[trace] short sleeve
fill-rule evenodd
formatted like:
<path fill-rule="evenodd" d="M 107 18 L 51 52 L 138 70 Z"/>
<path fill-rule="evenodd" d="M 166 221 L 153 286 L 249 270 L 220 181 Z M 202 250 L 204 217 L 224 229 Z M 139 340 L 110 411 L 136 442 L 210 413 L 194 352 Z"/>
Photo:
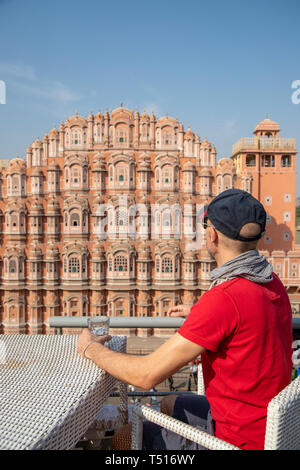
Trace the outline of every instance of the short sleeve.
<path fill-rule="evenodd" d="M 192 307 L 189 315 L 178 332 L 183 337 L 211 351 L 217 352 L 221 343 L 238 328 L 239 320 L 239 316 L 238 311 L 231 297 L 219 285 L 211 290 L 202 295 L 198 302 Z"/>

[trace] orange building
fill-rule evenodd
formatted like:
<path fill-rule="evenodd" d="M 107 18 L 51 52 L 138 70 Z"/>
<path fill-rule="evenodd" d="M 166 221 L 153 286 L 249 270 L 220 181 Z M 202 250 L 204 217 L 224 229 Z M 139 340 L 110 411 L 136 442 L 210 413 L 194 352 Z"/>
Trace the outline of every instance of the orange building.
<path fill-rule="evenodd" d="M 193 304 L 209 287 L 209 272 L 215 265 L 205 248 L 203 232 L 197 217 L 202 206 L 223 190 L 233 187 L 248 190 L 264 204 L 268 213 L 267 233 L 259 246 L 273 264 L 287 288 L 296 313 L 300 300 L 298 292 L 300 252 L 295 244 L 295 139 L 279 139 L 279 126 L 266 119 L 256 127 L 253 139 L 242 139 L 234 145 L 232 158 L 223 158 L 217 162 L 215 148 L 207 139 L 202 140 L 189 129 L 185 132 L 182 123 L 168 116 L 158 119 L 152 114 L 134 112 L 121 106 L 110 112 L 90 114 L 87 119 L 76 114 L 45 135 L 42 141 L 37 138 L 27 150 L 26 160 L 16 158 L 1 166 L 0 219 L 2 230 L 0 253 L 1 278 L 0 291 L 1 299 L 0 324 L 2 333 L 53 333 L 49 327 L 49 317 L 56 315 L 74 316 L 107 314 L 111 316 L 148 316 L 165 315 L 170 305 L 181 303 Z"/>

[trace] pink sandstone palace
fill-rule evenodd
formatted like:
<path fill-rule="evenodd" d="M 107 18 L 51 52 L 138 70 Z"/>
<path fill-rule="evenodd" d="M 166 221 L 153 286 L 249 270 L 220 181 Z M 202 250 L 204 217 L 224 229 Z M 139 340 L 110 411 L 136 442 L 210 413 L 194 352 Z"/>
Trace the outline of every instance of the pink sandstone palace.
<path fill-rule="evenodd" d="M 300 294 L 299 269 L 300 247 L 295 243 L 296 141 L 279 137 L 279 124 L 267 118 L 256 126 L 253 137 L 241 138 L 233 147 L 232 158 L 216 159 L 216 148 L 206 139 L 202 140 L 189 128 L 185 131 L 181 122 L 168 116 L 157 119 L 153 114 L 134 112 L 121 106 L 113 111 L 89 115 L 87 119 L 76 114 L 27 148 L 26 159 L 14 158 L 0 168 L 0 219 L 2 236 L 0 250 L 0 333 L 54 333 L 49 326 L 49 317 L 57 315 L 68 316 L 108 315 L 113 316 L 163 316 L 171 305 L 182 303 L 193 304 L 209 287 L 209 272 L 216 266 L 206 250 L 197 215 L 201 207 L 222 191 L 234 187 L 250 192 L 263 203 L 268 214 L 266 235 L 259 243 L 259 249 L 269 260 L 285 285 L 291 301 L 294 315 L 299 316 Z"/>

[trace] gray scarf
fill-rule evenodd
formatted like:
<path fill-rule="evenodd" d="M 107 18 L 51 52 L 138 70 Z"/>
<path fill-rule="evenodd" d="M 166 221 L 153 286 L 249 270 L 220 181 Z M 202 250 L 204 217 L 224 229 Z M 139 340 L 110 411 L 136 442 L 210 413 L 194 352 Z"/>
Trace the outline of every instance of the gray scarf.
<path fill-rule="evenodd" d="M 211 288 L 226 281 L 231 280 L 237 277 L 242 277 L 256 283 L 267 283 L 273 280 L 272 274 L 273 268 L 271 264 L 266 260 L 265 256 L 261 256 L 257 250 L 250 250 L 228 261 L 219 267 L 210 272 L 210 280 L 212 281 Z"/>

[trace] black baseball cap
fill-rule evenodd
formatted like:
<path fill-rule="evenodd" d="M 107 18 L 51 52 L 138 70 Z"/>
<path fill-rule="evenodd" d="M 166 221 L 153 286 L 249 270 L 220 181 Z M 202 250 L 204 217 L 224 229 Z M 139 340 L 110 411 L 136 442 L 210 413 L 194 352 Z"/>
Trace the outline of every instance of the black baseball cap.
<path fill-rule="evenodd" d="M 208 218 L 215 228 L 229 238 L 242 241 L 254 241 L 259 239 L 265 234 L 266 216 L 266 212 L 262 204 L 249 193 L 245 191 L 237 189 L 230 189 L 221 193 L 217 196 L 206 206 L 204 206 L 202 213 L 202 222 L 205 224 Z M 261 230 L 259 234 L 253 237 L 244 237 L 240 235 L 240 231 L 246 223 L 256 223 L 261 226 Z"/>

